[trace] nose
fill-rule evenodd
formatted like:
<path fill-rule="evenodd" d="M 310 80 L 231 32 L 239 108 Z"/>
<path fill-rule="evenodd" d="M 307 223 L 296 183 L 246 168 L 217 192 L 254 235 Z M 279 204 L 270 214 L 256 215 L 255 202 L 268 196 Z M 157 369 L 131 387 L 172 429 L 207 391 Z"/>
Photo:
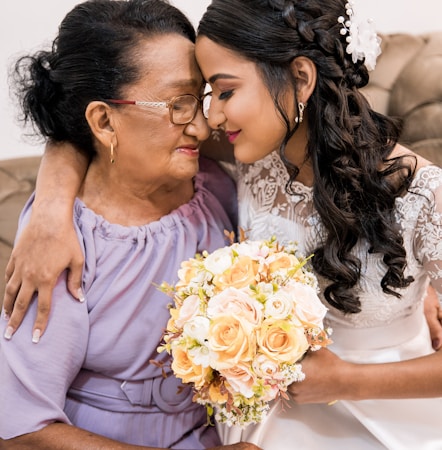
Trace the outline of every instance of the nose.
<path fill-rule="evenodd" d="M 208 117 L 207 121 L 210 127 L 211 128 L 217 130 L 215 129 L 223 128 L 223 124 L 224 124 L 226 119 L 222 109 L 217 104 L 217 100 L 212 98 L 210 105 L 210 107 L 208 110 Z"/>
<path fill-rule="evenodd" d="M 205 118 L 201 109 L 199 108 L 195 117 L 186 127 L 185 130 L 186 134 L 196 137 L 199 141 L 203 141 L 207 139 L 210 135 L 210 129 L 206 119 Z"/>

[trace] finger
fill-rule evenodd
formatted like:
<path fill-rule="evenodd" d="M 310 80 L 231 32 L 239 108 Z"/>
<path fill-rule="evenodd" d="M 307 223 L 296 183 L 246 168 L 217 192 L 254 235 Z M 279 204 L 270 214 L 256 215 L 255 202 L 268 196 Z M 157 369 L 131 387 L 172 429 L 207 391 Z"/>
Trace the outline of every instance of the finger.
<path fill-rule="evenodd" d="M 34 323 L 32 335 L 32 341 L 37 344 L 44 333 L 46 329 L 48 323 L 51 306 L 52 297 L 53 291 L 53 285 L 45 285 L 45 287 L 40 288 L 38 294 L 37 314 Z"/>
<path fill-rule="evenodd" d="M 11 274 L 5 276 L 6 283 L 5 290 L 3 298 L 3 307 L 5 315 L 10 316 L 13 310 L 15 301 L 21 286 L 21 280 L 17 277 L 13 277 L 11 272 Z"/>
<path fill-rule="evenodd" d="M 33 288 L 27 288 L 23 284 L 18 291 L 18 293 L 13 302 L 11 308 L 5 309 L 8 313 L 9 319 L 6 330 L 4 336 L 7 339 L 11 339 L 13 335 L 22 322 L 33 296 L 34 292 Z M 11 301 L 12 297 L 10 295 L 7 301 Z M 8 291 L 8 287 L 12 280 L 12 278 L 6 288 Z"/>
<path fill-rule="evenodd" d="M 427 321 L 430 333 L 432 344 L 434 350 L 438 350 L 442 348 L 442 325 L 440 321 L 436 312 L 436 311 L 431 315 L 427 315 Z"/>
<path fill-rule="evenodd" d="M 85 298 L 82 288 L 82 272 L 83 264 L 82 262 L 79 264 L 75 264 L 73 263 L 70 267 L 68 271 L 67 280 L 67 286 L 69 291 L 73 296 L 73 297 L 77 299 L 81 302 L 84 302 Z"/>

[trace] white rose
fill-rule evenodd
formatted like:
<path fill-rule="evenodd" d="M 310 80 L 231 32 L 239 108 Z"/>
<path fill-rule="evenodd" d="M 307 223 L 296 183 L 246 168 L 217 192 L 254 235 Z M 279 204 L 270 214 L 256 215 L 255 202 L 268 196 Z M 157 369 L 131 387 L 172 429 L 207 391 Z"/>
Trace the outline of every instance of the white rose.
<path fill-rule="evenodd" d="M 232 252 L 229 247 L 225 247 L 216 250 L 207 256 L 204 261 L 204 265 L 206 269 L 213 274 L 222 274 L 231 266 L 232 262 Z"/>
<path fill-rule="evenodd" d="M 195 340 L 202 345 L 204 345 L 208 338 L 209 332 L 210 322 L 208 318 L 201 316 L 195 316 L 190 320 L 186 323 L 185 323 L 183 328 L 184 334 L 191 338 Z"/>
<path fill-rule="evenodd" d="M 283 290 L 280 290 L 275 293 L 267 298 L 265 302 L 265 317 L 271 317 L 277 319 L 284 319 L 294 314 L 295 310 L 295 306 L 294 299 L 291 293 Z"/>

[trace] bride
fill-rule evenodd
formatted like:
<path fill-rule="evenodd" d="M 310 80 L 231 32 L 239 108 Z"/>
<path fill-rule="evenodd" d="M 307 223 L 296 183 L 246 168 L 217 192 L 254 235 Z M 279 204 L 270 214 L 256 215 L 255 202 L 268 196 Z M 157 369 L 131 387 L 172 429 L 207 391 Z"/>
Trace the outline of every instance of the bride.
<path fill-rule="evenodd" d="M 290 404 L 275 401 L 265 422 L 245 429 L 218 427 L 226 444 L 241 440 L 254 442 L 266 450 L 342 448 L 373 449 L 442 449 L 441 419 L 442 415 L 442 353 L 433 351 L 422 305 L 429 285 L 442 295 L 442 169 L 397 143 L 400 130 L 396 122 L 372 110 L 358 89 L 368 83 L 368 69 L 374 68 L 380 44 L 369 23 L 359 20 L 353 6 L 342 0 L 213 0 L 199 25 L 196 54 L 202 72 L 212 89 L 208 120 L 217 140 L 222 130 L 234 148 L 235 162 L 224 164 L 237 181 L 240 225 L 251 239 L 266 239 L 273 234 L 281 242 L 295 241 L 305 254 L 313 253 L 312 266 L 320 282 L 321 298 L 328 309 L 327 323 L 333 330 L 331 347 L 307 354 L 302 363 L 306 379 L 290 386 Z M 25 251 L 31 244 L 30 234 L 47 229 L 35 214 L 33 226 L 18 244 L 9 271 L 10 280 L 19 280 Z M 63 170 L 60 162 L 67 151 L 47 154 L 46 166 Z M 39 216 L 60 216 L 58 228 L 66 233 L 70 226 L 61 213 L 39 210 Z M 11 282 L 7 304 L 11 306 L 15 291 Z M 221 145 L 206 146 L 215 158 Z M 70 287 L 75 292 L 75 276 Z"/>

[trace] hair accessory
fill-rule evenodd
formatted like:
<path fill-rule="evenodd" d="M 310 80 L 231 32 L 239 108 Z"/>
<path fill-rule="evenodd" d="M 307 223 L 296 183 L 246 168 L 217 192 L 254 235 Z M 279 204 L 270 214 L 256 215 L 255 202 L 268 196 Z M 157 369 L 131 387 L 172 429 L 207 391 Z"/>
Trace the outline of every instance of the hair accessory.
<path fill-rule="evenodd" d="M 346 37 L 347 46 L 346 49 L 347 54 L 351 54 L 353 63 L 365 59 L 364 63 L 368 70 L 374 70 L 377 58 L 381 52 L 380 44 L 381 40 L 376 33 L 372 19 L 364 20 L 358 17 L 354 10 L 354 2 L 351 1 L 345 4 L 348 21 L 342 16 L 338 16 L 338 22 L 343 25 L 339 33 Z"/>
<path fill-rule="evenodd" d="M 307 105 L 302 102 L 299 102 L 298 104 L 299 116 L 296 117 L 295 120 L 296 123 L 302 123 L 303 121 L 303 116 L 304 110 L 306 106 Z"/>
<path fill-rule="evenodd" d="M 114 164 L 115 163 L 114 154 L 114 148 L 113 143 L 111 143 L 110 148 L 110 160 L 111 164 Z"/>

